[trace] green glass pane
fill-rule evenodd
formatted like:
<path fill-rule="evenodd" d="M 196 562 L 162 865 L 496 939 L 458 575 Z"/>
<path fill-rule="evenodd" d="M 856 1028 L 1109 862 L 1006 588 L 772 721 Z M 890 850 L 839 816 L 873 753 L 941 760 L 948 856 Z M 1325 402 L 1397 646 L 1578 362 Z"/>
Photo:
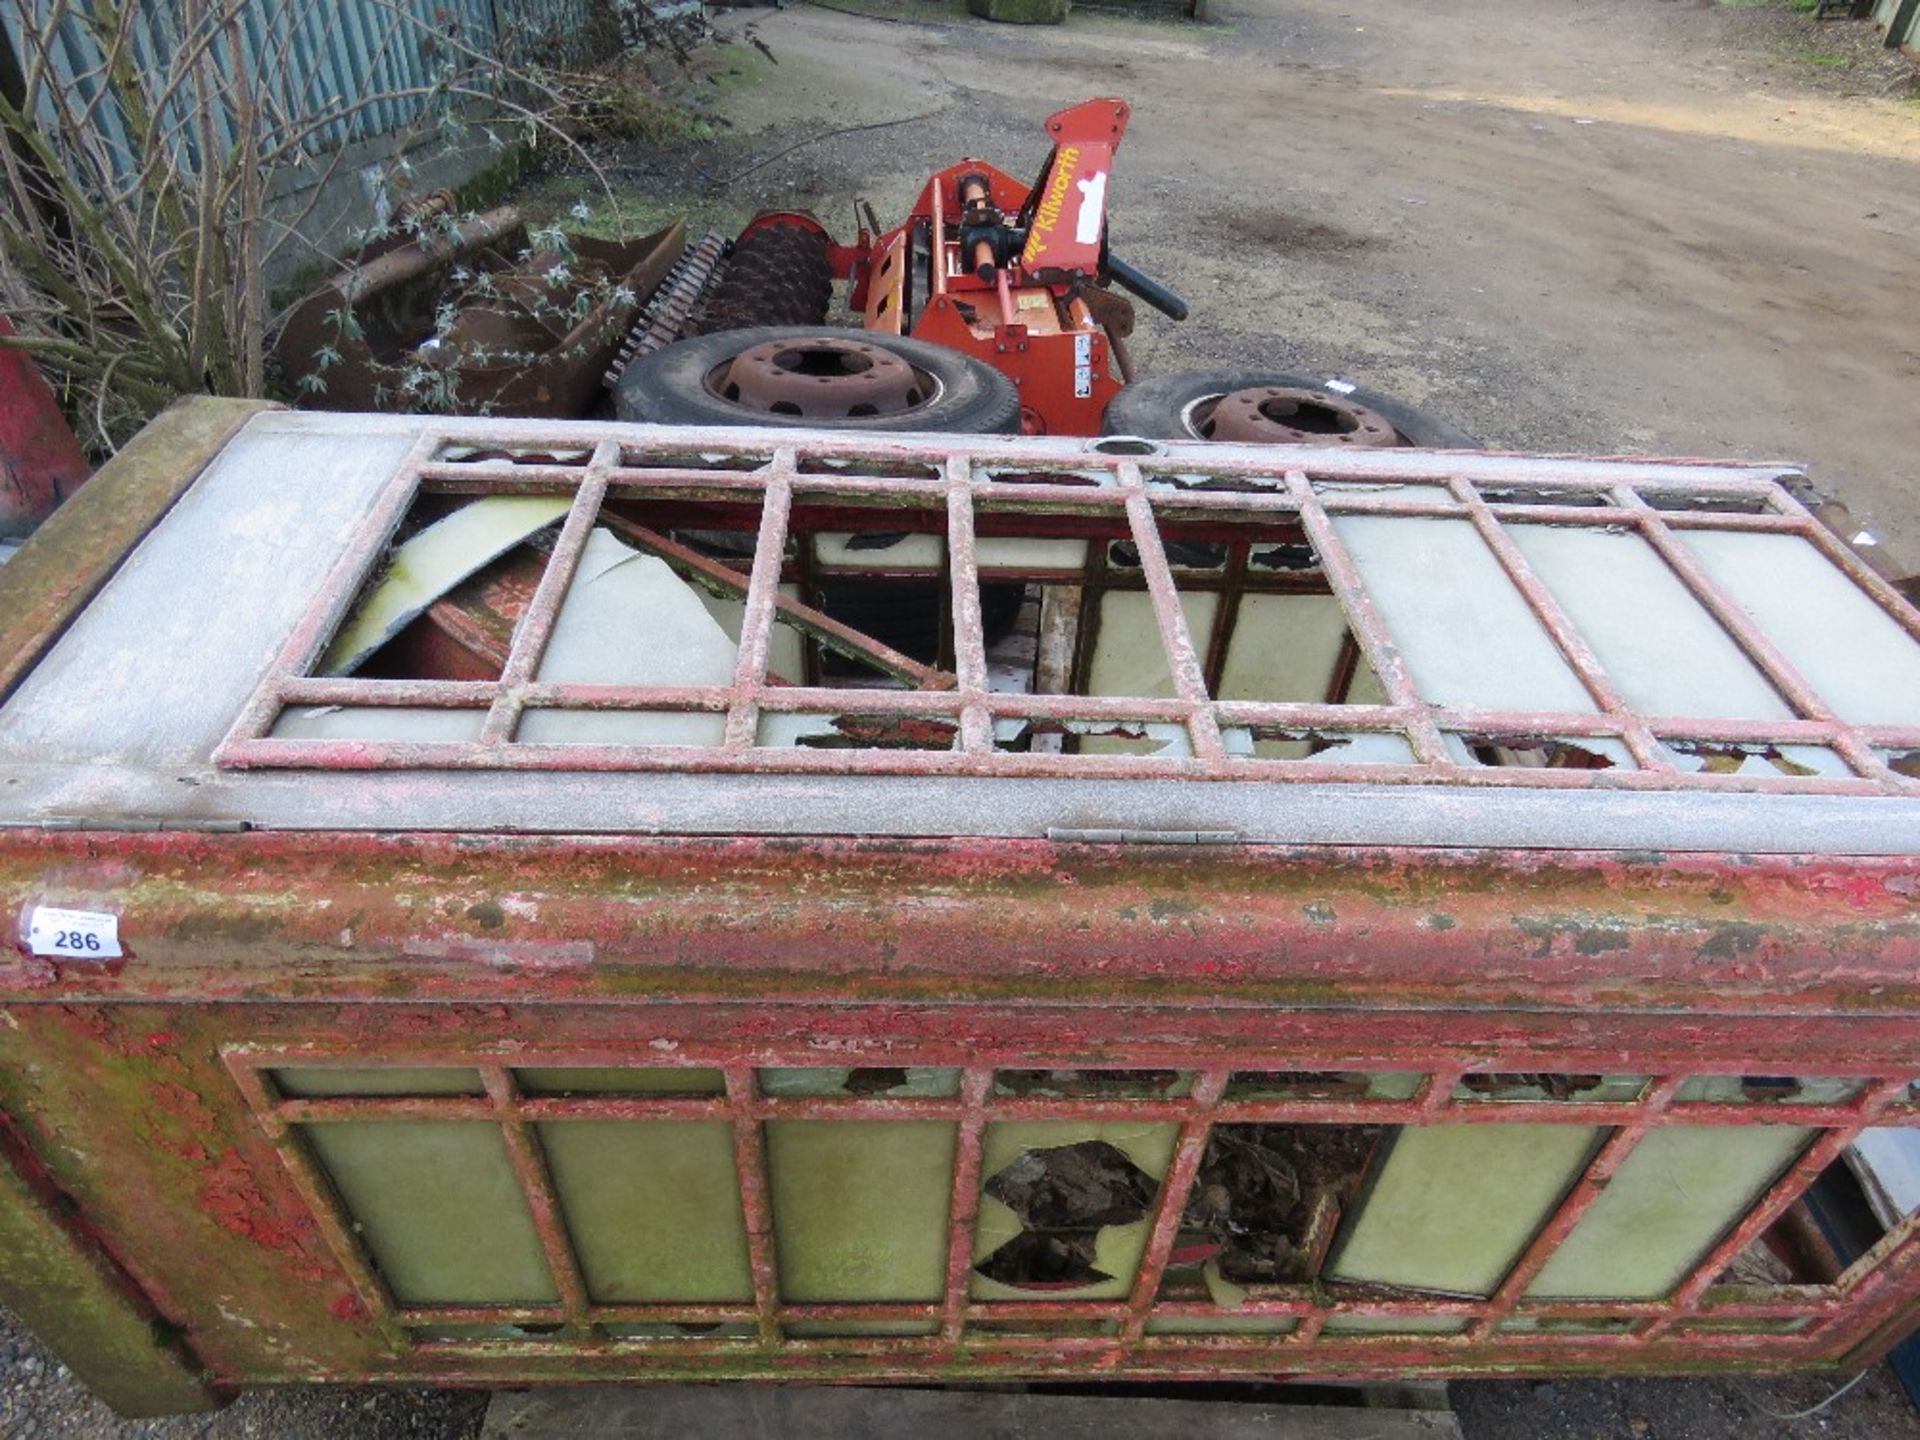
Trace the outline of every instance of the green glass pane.
<path fill-rule="evenodd" d="M 992 1092 L 997 1096 L 1016 1097 L 1146 1099 L 1184 1098 L 1192 1093 L 1194 1072 L 1169 1070 L 1009 1069 L 996 1072 Z"/>
<path fill-rule="evenodd" d="M 1142 1171 L 1155 1180 L 1163 1179 L 1178 1139 L 1178 1125 L 1170 1123 L 1038 1121 L 989 1123 L 983 1137 L 981 1176 L 984 1184 L 1025 1154 L 1099 1141 L 1121 1150 Z M 1002 1283 L 975 1271 L 969 1287 L 974 1298 L 1018 1300 L 1110 1299 L 1127 1297 L 1151 1232 L 1152 1206 L 1137 1222 L 1104 1225 L 1096 1233 L 1093 1267 L 1110 1279 L 1065 1289 L 1036 1289 Z M 1021 1216 L 983 1189 L 975 1228 L 974 1253 L 976 1264 L 1024 1232 Z"/>
<path fill-rule="evenodd" d="M 1588 1318 L 1566 1317 L 1546 1317 L 1519 1315 L 1501 1322 L 1497 1327 L 1498 1333 L 1533 1334 L 1601 1334 L 1622 1332 L 1631 1329 L 1636 1322 L 1631 1317 L 1608 1317 Z"/>
<path fill-rule="evenodd" d="M 1858 1094 L 1865 1082 L 1855 1078 L 1718 1075 L 1701 1075 L 1688 1078 L 1676 1092 L 1676 1103 L 1768 1104 L 1773 1103 L 1816 1104 L 1843 1103 Z"/>
<path fill-rule="evenodd" d="M 1297 1327 L 1297 1319 L 1285 1316 L 1171 1316 L 1149 1318 L 1145 1328 L 1147 1334 L 1263 1334 L 1282 1335 L 1290 1333 Z"/>
<path fill-rule="evenodd" d="M 1394 1101 L 1410 1099 L 1418 1093 L 1425 1076 L 1418 1072 L 1297 1071 L 1245 1071 L 1233 1073 L 1225 1090 L 1226 1100 L 1279 1099 L 1320 1099 Z"/>
<path fill-rule="evenodd" d="M 816 1067 L 771 1067 L 760 1070 L 757 1080 L 762 1093 L 770 1097 L 793 1096 L 873 1096 L 935 1098 L 955 1096 L 959 1093 L 960 1069 L 947 1067 L 872 1067 L 850 1068 Z"/>
<path fill-rule="evenodd" d="M 756 1339 L 759 1333 L 757 1324 L 752 1321 L 734 1321 L 715 1324 L 659 1322 L 625 1322 L 607 1323 L 598 1328 L 610 1340 L 659 1340 Z"/>
<path fill-rule="evenodd" d="M 1107 591 L 1101 598 L 1092 654 L 1088 662 L 1087 694 L 1167 698 L 1175 694 L 1175 686 L 1150 596 L 1144 591 Z M 1182 591 L 1179 599 L 1190 633 L 1204 652 L 1221 596 L 1218 592 Z M 1119 742 L 1087 739 L 1082 740 L 1081 751 L 1106 753 Z"/>
<path fill-rule="evenodd" d="M 1675 1329 L 1677 1333 L 1688 1334 L 1736 1333 L 1767 1334 L 1784 1334 L 1797 1333 L 1811 1326 L 1814 1316 L 1801 1316 L 1788 1318 L 1702 1319 L 1677 1325 Z"/>
<path fill-rule="evenodd" d="M 782 1327 L 789 1338 L 824 1338 L 870 1336 L 897 1337 L 926 1337 L 938 1333 L 941 1325 L 936 1321 L 892 1320 L 827 1320 L 823 1321 L 785 1321 Z"/>
<path fill-rule="evenodd" d="M 1463 1331 L 1469 1322 L 1464 1318 L 1445 1316 L 1382 1316 L 1351 1315 L 1332 1318 L 1326 1325 L 1323 1334 L 1378 1334 L 1411 1333 L 1455 1334 Z"/>
<path fill-rule="evenodd" d="M 530 1327 L 509 1323 L 495 1324 L 450 1324 L 413 1327 L 407 1332 L 415 1341 L 464 1343 L 483 1342 L 510 1342 L 523 1343 L 562 1340 L 563 1324 Z"/>
<path fill-rule="evenodd" d="M 1492 1073 L 1466 1077 L 1455 1087 L 1453 1098 L 1465 1101 L 1562 1102 L 1571 1103 L 1631 1102 L 1638 1099 L 1650 1082 L 1650 1077 L 1625 1075 L 1549 1075 Z"/>
<path fill-rule="evenodd" d="M 781 1295 L 789 1302 L 931 1301 L 944 1297 L 948 1217 L 957 1129 L 949 1122 L 831 1121 L 770 1121 L 765 1127 Z"/>
<path fill-rule="evenodd" d="M 976 1341 L 989 1336 L 1074 1337 L 1105 1336 L 1119 1334 L 1119 1321 L 1081 1319 L 1042 1319 L 1029 1320 L 976 1320 L 969 1323 L 966 1331 L 967 1339 Z"/>
<path fill-rule="evenodd" d="M 1535 1298 L 1656 1298 L 1680 1283 L 1709 1248 L 1742 1217 L 1771 1182 L 1798 1156 L 1812 1132 L 1804 1127 L 1742 1126 L 1663 1126 L 1646 1134 L 1526 1293 Z"/>
<path fill-rule="evenodd" d="M 301 1127 L 396 1300 L 409 1304 L 493 1304 L 553 1302 L 557 1297 L 518 1179 L 513 1172 L 499 1128 L 486 1122 L 319 1122 Z"/>
<path fill-rule="evenodd" d="M 281 1067 L 271 1072 L 274 1083 L 282 1095 L 301 1098 L 320 1098 L 352 1096 L 481 1095 L 485 1090 L 477 1070 L 454 1068 L 385 1068 Z"/>
<path fill-rule="evenodd" d="M 591 1298 L 602 1303 L 745 1301 L 753 1294 L 731 1127 L 724 1121 L 570 1121 L 544 1123 L 536 1127 Z"/>
<path fill-rule="evenodd" d="M 530 1067 L 515 1070 L 516 1081 L 524 1094 L 542 1096 L 612 1094 L 720 1095 L 725 1091 L 724 1075 L 718 1069 L 649 1067 Z"/>
<path fill-rule="evenodd" d="M 1406 1286 L 1465 1295 L 1489 1296 L 1583 1169 L 1602 1132 L 1597 1126 L 1473 1124 L 1405 1128 L 1399 1132 L 1370 1192 L 1366 1194 L 1328 1273 L 1330 1279 Z"/>

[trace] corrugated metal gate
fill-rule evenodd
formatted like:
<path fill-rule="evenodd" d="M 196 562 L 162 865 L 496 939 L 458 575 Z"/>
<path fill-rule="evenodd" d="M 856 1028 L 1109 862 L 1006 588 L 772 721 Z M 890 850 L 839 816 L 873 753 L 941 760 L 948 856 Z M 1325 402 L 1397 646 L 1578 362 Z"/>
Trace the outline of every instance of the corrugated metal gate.
<path fill-rule="evenodd" d="M 391 134 L 419 119 L 437 78 L 469 53 L 546 61 L 571 55 L 591 13 L 593 0 L 340 0 L 319 6 L 296 0 L 243 0 L 206 53 L 222 73 L 239 66 L 262 90 L 262 100 L 292 117 L 324 117 L 368 93 L 393 92 L 394 97 L 346 115 L 317 131 L 310 144 L 317 150 Z M 105 68 L 124 59 L 148 74 L 154 93 L 168 93 L 168 73 L 178 73 L 186 38 L 210 28 L 202 6 L 172 4 L 131 6 L 125 56 L 112 49 L 117 20 L 98 17 L 95 6 L 59 4 L 59 0 L 25 0 L 0 12 L 0 26 L 15 55 L 25 59 L 34 49 L 25 37 L 40 26 L 55 25 L 45 83 L 88 105 L 101 95 Z M 189 121 L 194 89 L 179 85 L 160 107 L 160 122 L 177 128 L 182 146 L 193 151 L 203 140 Z M 118 152 L 123 170 L 133 152 L 123 114 L 96 109 L 93 120 L 104 143 Z M 49 95 L 43 93 L 38 114 L 51 133 L 60 134 L 60 118 Z M 232 141 L 234 117 L 215 111 L 218 142 Z"/>
<path fill-rule="evenodd" d="M 1885 33 L 1886 44 L 1890 47 L 1911 46 L 1920 42 L 1920 4 L 1913 0 L 1877 0 L 1873 13 L 1873 20 Z"/>

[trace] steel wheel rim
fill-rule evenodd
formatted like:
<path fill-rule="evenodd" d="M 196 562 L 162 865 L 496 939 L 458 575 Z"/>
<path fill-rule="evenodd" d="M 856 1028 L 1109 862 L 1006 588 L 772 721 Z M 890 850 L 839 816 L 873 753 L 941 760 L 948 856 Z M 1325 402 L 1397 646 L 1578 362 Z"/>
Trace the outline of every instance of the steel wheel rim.
<path fill-rule="evenodd" d="M 1182 408 L 1181 427 L 1192 438 L 1221 443 L 1307 445 L 1344 445 L 1379 448 L 1407 445 L 1406 437 L 1382 414 L 1348 398 L 1314 388 L 1266 384 L 1198 397 Z"/>
<path fill-rule="evenodd" d="M 845 338 L 826 336 L 767 341 L 737 352 L 709 370 L 703 382 L 709 396 L 753 414 L 826 421 L 907 416 L 927 410 L 939 400 L 944 388 L 937 377 L 893 351 L 851 335 Z"/>

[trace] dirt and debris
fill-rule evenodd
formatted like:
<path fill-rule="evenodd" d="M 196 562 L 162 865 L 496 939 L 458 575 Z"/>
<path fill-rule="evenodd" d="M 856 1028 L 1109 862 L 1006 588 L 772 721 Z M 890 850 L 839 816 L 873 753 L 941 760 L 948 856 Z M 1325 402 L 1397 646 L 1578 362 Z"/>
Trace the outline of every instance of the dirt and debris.
<path fill-rule="evenodd" d="M 246 1392 L 220 1412 L 140 1421 L 121 1421 L 7 1312 L 0 1309 L 0 1435 L 10 1440 L 323 1440 L 471 1440 L 480 1433 L 489 1397 L 485 1393 L 411 1387 L 269 1387 Z"/>
<path fill-rule="evenodd" d="M 1085 1069 L 1004 1069 L 995 1072 L 994 1087 L 996 1094 L 1015 1096 L 1042 1096 L 1052 1098 L 1093 1098 L 1123 1096 L 1169 1096 L 1181 1091 L 1190 1079 L 1182 1072 L 1170 1069 L 1095 1070 Z M 1036 732 L 1044 728 L 1036 724 Z"/>
<path fill-rule="evenodd" d="M 1517 737 L 1466 737 L 1463 743 L 1479 763 L 1491 766 L 1556 769 L 1599 770 L 1614 768 L 1616 761 L 1591 745 L 1554 738 Z"/>
<path fill-rule="evenodd" d="M 925 717 L 846 714 L 832 717 L 829 723 L 832 732 L 797 735 L 795 743 L 803 748 L 833 749 L 948 750 L 953 749 L 958 733 L 958 723 Z"/>
<path fill-rule="evenodd" d="M 1358 1192 L 1385 1131 L 1379 1126 L 1300 1126 L 1269 1124 L 1214 1125 L 1183 1220 L 1176 1255 L 1190 1265 L 1214 1260 L 1222 1277 L 1237 1284 L 1306 1282 L 1316 1276 L 1341 1211 Z"/>
<path fill-rule="evenodd" d="M 858 1096 L 882 1095 L 908 1084 L 908 1076 L 905 1067 L 861 1067 L 852 1069 L 842 1087 L 847 1094 Z"/>
<path fill-rule="evenodd" d="M 1799 777 L 1811 776 L 1820 773 L 1815 767 L 1793 758 L 1776 746 L 1762 745 L 1714 744 L 1673 740 L 1667 742 L 1669 749 L 1689 760 L 1697 760 L 1701 771 L 1712 774 L 1765 773 L 1768 767 L 1784 775 Z"/>
<path fill-rule="evenodd" d="M 1468 1091 L 1482 1096 L 1498 1096 L 1516 1089 L 1540 1091 L 1548 1100 L 1561 1101 L 1573 1100 L 1601 1087 L 1605 1082 L 1605 1076 L 1598 1074 L 1575 1074 L 1520 1072 L 1486 1072 L 1464 1075 L 1461 1079 L 1461 1086 Z"/>
<path fill-rule="evenodd" d="M 1117 1147 L 1107 1141 L 1091 1140 L 1070 1145 L 1028 1150 L 985 1182 L 984 1192 L 1007 1207 L 1021 1220 L 1024 1230 L 975 1265 L 979 1273 L 1000 1283 L 1025 1289 L 1071 1289 L 1115 1278 L 1096 1265 L 1097 1233 L 1106 1226 L 1132 1224 L 1147 1218 L 1160 1184 Z"/>

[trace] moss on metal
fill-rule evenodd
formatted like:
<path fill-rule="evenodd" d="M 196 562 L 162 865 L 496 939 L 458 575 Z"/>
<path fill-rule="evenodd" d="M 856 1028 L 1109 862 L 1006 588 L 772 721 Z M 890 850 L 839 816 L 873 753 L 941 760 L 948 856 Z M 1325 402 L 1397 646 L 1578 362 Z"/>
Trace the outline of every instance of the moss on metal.
<path fill-rule="evenodd" d="M 66 1222 L 59 1213 L 59 1196 L 32 1186 L 0 1148 L 0 1302 L 20 1317 L 95 1393 L 122 1415 L 131 1418 L 213 1409 L 223 1402 L 179 1343 L 177 1329 L 158 1315 L 98 1246 Z"/>
<path fill-rule="evenodd" d="M 0 572 L 0 700 L 11 691 L 119 567 L 137 543 L 175 503 L 242 424 L 261 411 L 280 408 L 265 402 L 199 396 L 180 400 L 156 418 L 50 518 Z"/>

